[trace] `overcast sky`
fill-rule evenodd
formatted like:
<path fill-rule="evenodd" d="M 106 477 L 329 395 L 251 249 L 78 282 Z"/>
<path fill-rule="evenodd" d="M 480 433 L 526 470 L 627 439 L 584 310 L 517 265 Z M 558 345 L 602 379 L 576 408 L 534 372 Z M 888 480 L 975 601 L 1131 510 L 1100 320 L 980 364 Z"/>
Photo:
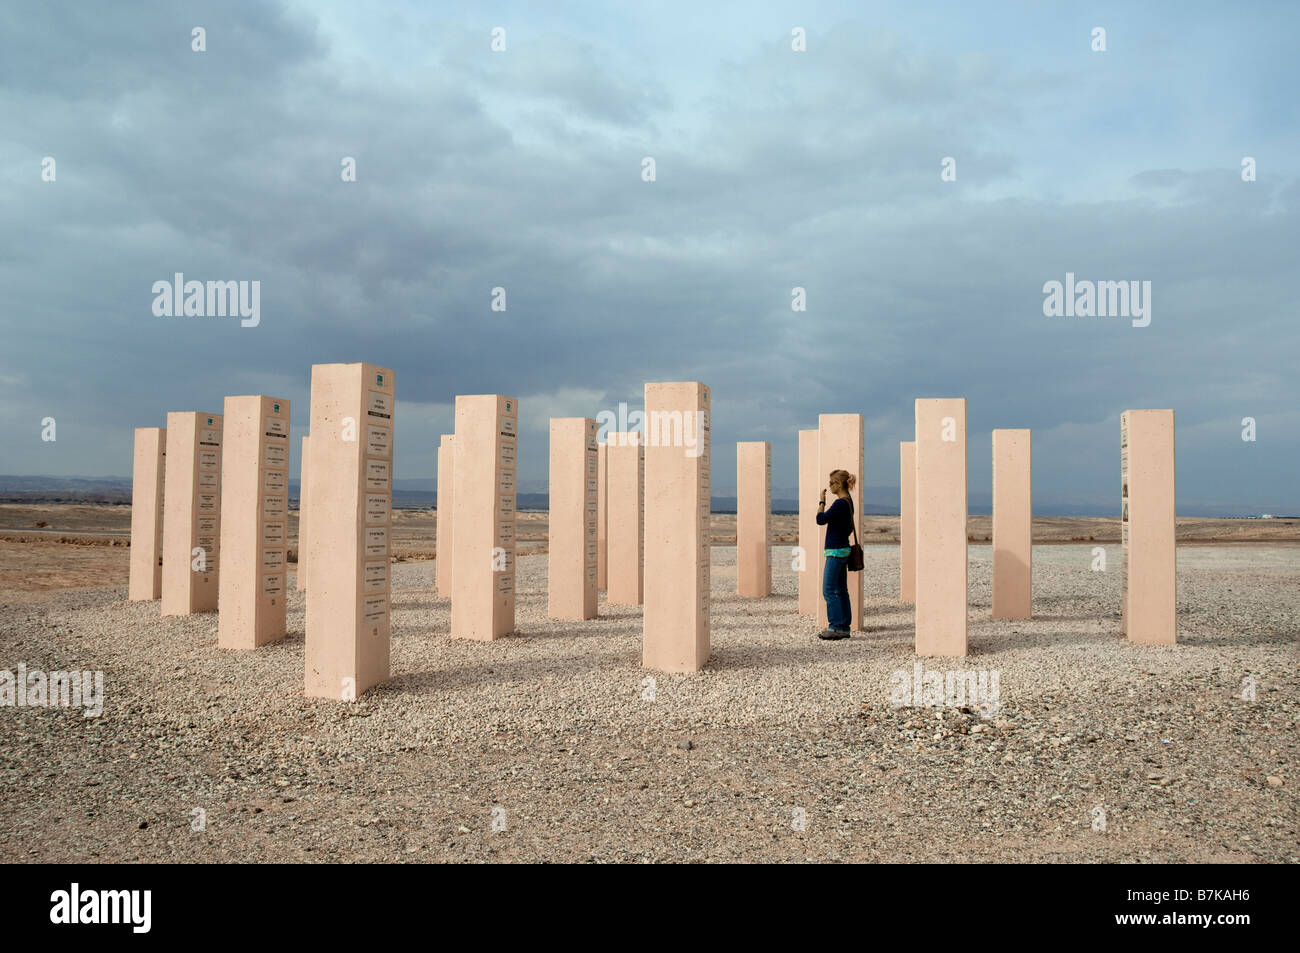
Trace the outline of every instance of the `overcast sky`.
<path fill-rule="evenodd" d="M 455 393 L 503 393 L 521 400 L 521 483 L 546 480 L 548 418 L 642 406 L 645 380 L 703 380 L 713 392 L 715 494 L 734 485 L 736 440 L 771 440 L 775 487 L 794 487 L 796 434 L 826 412 L 865 414 L 868 486 L 898 485 L 898 441 L 912 438 L 914 397 L 967 397 L 970 494 L 988 494 L 991 429 L 1033 427 L 1036 499 L 1119 504 L 1119 413 L 1128 407 L 1176 409 L 1179 505 L 1244 504 L 1258 511 L 1300 512 L 1300 322 L 1295 299 L 1300 238 L 1297 118 L 1299 7 L 1291 4 L 882 3 L 644 4 L 159 2 L 9 3 L 0 8 L 0 447 L 0 474 L 130 475 L 132 428 L 164 425 L 167 410 L 220 411 L 226 394 L 264 393 L 292 400 L 294 428 L 305 434 L 310 364 L 364 360 L 394 369 L 397 395 L 396 477 L 432 479 L 438 435 L 451 429 Z M 260 325 L 242 328 L 237 317 L 155 317 L 153 284 L 178 272 L 188 279 L 261 281 Z M 1151 281 L 1150 326 L 1121 317 L 1045 317 L 1043 284 L 1071 273 L 1082 279 Z M 356 182 L 341 181 L 342 158 L 356 159 Z M 492 288 L 506 288 L 507 311 L 492 311 Z M 806 288 L 807 311 L 791 311 L 794 287 Z M 1242 441 L 1242 418 L 1256 419 L 1257 441 Z M 57 440 L 41 440 L 44 417 L 56 418 Z M 206 52 L 192 51 L 192 28 L 206 30 Z M 1242 181 L 1245 156 L 1256 160 L 1256 182 Z M 506 50 L 491 50 L 493 27 L 504 28 Z M 657 181 L 642 181 L 644 157 L 655 160 Z M 955 159 L 956 181 L 941 179 L 943 158 Z M 1105 28 L 1106 51 L 1094 52 L 1093 28 Z M 805 30 L 807 51 L 792 50 L 794 28 Z"/>

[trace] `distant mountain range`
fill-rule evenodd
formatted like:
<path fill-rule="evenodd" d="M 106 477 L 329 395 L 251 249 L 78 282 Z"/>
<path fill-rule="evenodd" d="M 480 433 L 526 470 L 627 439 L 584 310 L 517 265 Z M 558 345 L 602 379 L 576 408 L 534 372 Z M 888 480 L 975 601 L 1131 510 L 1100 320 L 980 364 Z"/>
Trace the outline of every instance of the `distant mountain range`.
<path fill-rule="evenodd" d="M 72 502 L 129 505 L 131 494 L 131 479 L 121 477 L 96 477 L 20 476 L 0 475 L 0 502 Z M 1034 507 L 1036 516 L 1119 517 L 1119 505 L 1102 505 L 1087 502 L 1046 500 L 1039 496 Z M 393 505 L 403 510 L 436 507 L 436 491 L 428 479 L 398 479 L 394 481 Z M 1190 517 L 1250 517 L 1262 515 L 1258 511 L 1244 506 L 1183 499 L 1178 503 L 1178 515 Z M 873 515 L 898 515 L 898 487 L 875 487 L 867 486 L 862 504 L 863 513 Z M 516 506 L 521 510 L 546 511 L 548 504 L 547 484 L 537 481 L 520 481 Z M 789 488 L 776 488 L 773 492 L 773 513 L 797 513 L 796 492 Z M 736 510 L 735 489 L 728 488 L 711 500 L 712 512 L 733 514 Z M 968 510 L 971 515 L 988 515 L 991 511 L 991 494 L 969 494 Z M 299 481 L 289 481 L 290 502 L 296 503 L 299 496 Z M 1271 515 L 1286 515 L 1279 509 Z"/>

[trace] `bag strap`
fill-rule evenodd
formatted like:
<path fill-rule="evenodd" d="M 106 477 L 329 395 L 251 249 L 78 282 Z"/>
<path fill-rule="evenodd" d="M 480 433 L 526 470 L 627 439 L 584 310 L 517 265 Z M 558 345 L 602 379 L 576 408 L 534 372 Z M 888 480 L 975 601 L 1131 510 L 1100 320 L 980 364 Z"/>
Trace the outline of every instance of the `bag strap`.
<path fill-rule="evenodd" d="M 850 508 L 851 520 L 851 532 L 855 545 L 860 545 L 857 540 L 856 521 L 855 512 L 851 496 L 847 497 Z"/>

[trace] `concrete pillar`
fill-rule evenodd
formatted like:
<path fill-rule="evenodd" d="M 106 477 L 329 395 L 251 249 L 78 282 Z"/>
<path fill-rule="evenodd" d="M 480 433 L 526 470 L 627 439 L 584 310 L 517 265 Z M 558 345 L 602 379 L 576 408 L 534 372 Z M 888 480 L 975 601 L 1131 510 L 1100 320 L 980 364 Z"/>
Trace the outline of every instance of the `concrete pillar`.
<path fill-rule="evenodd" d="M 914 441 L 900 442 L 900 602 L 909 604 L 915 602 L 916 565 L 915 550 L 916 446 Z"/>
<path fill-rule="evenodd" d="M 813 498 L 814 508 L 822 489 L 827 489 L 827 511 L 835 500 L 828 488 L 830 472 L 837 469 L 847 470 L 855 476 L 857 482 L 850 493 L 854 506 L 854 517 L 857 530 L 857 540 L 861 542 L 861 500 L 864 464 L 864 423 L 862 414 L 819 414 L 819 485 Z M 862 607 L 863 603 L 863 572 L 849 572 L 847 576 L 852 616 L 850 631 L 861 631 L 863 627 Z M 818 626 L 823 629 L 828 625 L 825 600 L 820 594 L 825 562 L 824 550 L 825 526 L 818 526 L 819 534 L 815 560 L 818 597 Z"/>
<path fill-rule="evenodd" d="M 967 516 L 966 399 L 917 399 L 915 403 L 916 448 L 916 581 L 915 614 L 916 654 L 920 656 L 963 656 L 967 654 Z"/>
<path fill-rule="evenodd" d="M 223 564 L 219 579 L 218 645 L 225 649 L 252 649 L 284 637 L 287 569 L 287 529 L 290 411 L 289 401 L 265 396 L 234 396 L 225 398 L 221 487 L 220 549 Z"/>
<path fill-rule="evenodd" d="M 312 367 L 310 427 L 311 441 L 309 535 L 305 683 L 306 695 L 350 701 L 389 679 L 390 623 L 390 544 L 392 467 L 394 456 L 395 386 L 393 371 L 366 363 L 318 364 Z"/>
<path fill-rule="evenodd" d="M 306 557 L 308 550 L 308 524 L 307 517 L 309 502 L 309 489 L 308 482 L 310 451 L 310 436 L 304 435 L 301 439 L 300 478 L 298 529 L 298 558 L 296 574 L 296 589 L 301 592 L 306 590 L 309 576 Z"/>
<path fill-rule="evenodd" d="M 456 396 L 453 495 L 453 583 L 451 633 L 452 637 L 489 641 L 513 633 L 515 626 L 516 473 L 518 403 L 514 398 L 497 395 Z"/>
<path fill-rule="evenodd" d="M 607 562 L 607 600 L 609 604 L 638 605 L 643 603 L 644 554 L 644 490 L 645 452 L 638 432 L 608 434 L 606 482 L 608 501 L 606 514 L 607 526 L 606 556 Z"/>
<path fill-rule="evenodd" d="M 992 619 L 1032 619 L 1032 462 L 1031 431 L 1027 429 L 995 429 L 992 433 L 992 465 L 993 517 L 992 521 L 993 579 Z"/>
<path fill-rule="evenodd" d="M 134 445 L 128 599 L 135 601 L 148 601 L 160 599 L 162 590 L 162 563 L 163 517 L 166 428 L 135 428 Z"/>
<path fill-rule="evenodd" d="M 771 532 L 771 465 L 770 442 L 738 442 L 737 447 L 737 594 L 743 597 L 765 597 L 771 595 L 771 565 L 769 544 Z"/>
<path fill-rule="evenodd" d="M 643 666 L 669 672 L 698 672 L 707 662 L 710 650 L 710 399 L 708 387 L 698 382 L 646 383 L 645 556 L 643 629 Z"/>
<path fill-rule="evenodd" d="M 1122 533 L 1124 565 L 1121 627 L 1130 641 L 1148 644 L 1174 645 L 1176 640 L 1176 491 L 1174 410 L 1128 410 L 1121 415 L 1121 455 Z"/>
<path fill-rule="evenodd" d="M 823 531 L 816 523 L 817 504 L 820 490 L 826 483 L 821 479 L 819 453 L 819 431 L 814 429 L 798 431 L 798 462 L 797 466 L 798 506 L 798 545 L 802 553 L 802 569 L 798 571 L 798 612 L 803 615 L 818 616 L 818 604 L 822 602 L 822 580 L 817 574 L 822 564 L 821 558 Z"/>
<path fill-rule="evenodd" d="M 222 415 L 187 412 L 168 413 L 168 442 L 171 452 L 165 469 L 163 518 L 164 524 L 161 614 L 165 616 L 215 611 L 218 603 L 220 508 L 220 479 L 222 444 Z"/>
<path fill-rule="evenodd" d="M 437 465 L 436 528 L 436 580 L 439 597 L 450 598 L 453 591 L 452 575 L 454 508 L 454 434 L 443 434 L 440 440 Z"/>
<path fill-rule="evenodd" d="M 579 417 L 550 419 L 549 505 L 548 520 L 548 614 L 551 619 L 582 620 L 595 618 L 597 613 L 596 544 L 597 464 L 596 423 L 594 419 Z"/>
<path fill-rule="evenodd" d="M 598 448 L 598 526 L 597 531 L 598 553 L 597 560 L 598 590 L 607 591 L 607 569 L 608 565 L 607 550 L 608 506 L 607 471 L 607 443 L 599 443 Z"/>

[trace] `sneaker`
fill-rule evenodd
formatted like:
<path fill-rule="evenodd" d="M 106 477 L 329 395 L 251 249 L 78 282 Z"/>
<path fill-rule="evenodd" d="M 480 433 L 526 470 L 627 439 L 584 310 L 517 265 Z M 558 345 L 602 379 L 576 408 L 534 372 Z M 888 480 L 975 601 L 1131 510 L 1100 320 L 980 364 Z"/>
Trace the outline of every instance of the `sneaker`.
<path fill-rule="evenodd" d="M 846 630 L 836 630 L 828 628 L 819 634 L 819 638 L 825 640 L 838 640 L 845 639 L 850 637 L 850 632 Z"/>

